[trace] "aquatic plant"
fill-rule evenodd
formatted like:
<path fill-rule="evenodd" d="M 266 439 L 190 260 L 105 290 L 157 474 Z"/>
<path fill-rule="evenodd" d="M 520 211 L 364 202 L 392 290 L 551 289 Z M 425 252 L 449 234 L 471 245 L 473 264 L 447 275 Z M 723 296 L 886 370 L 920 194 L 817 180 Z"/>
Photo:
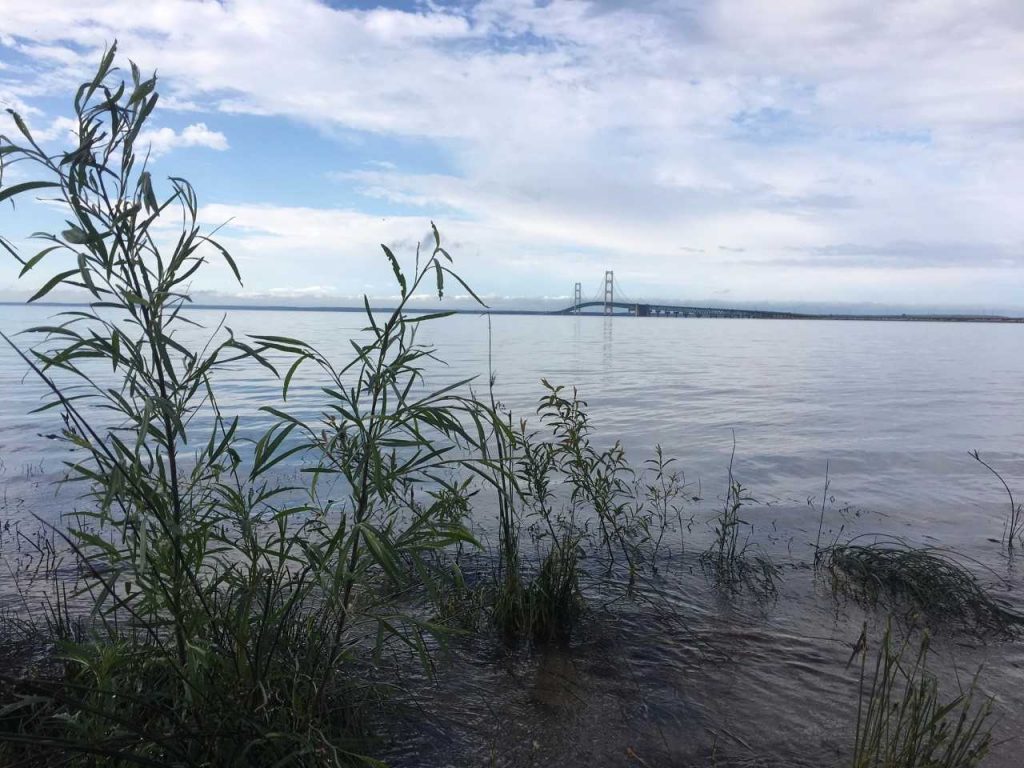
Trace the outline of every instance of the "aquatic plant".
<path fill-rule="evenodd" d="M 918 619 L 931 623 L 957 624 L 975 631 L 1008 632 L 1020 625 L 1024 620 L 985 590 L 971 571 L 953 559 L 951 553 L 938 549 L 913 547 L 898 539 L 884 538 L 871 541 L 859 537 L 845 544 L 837 544 L 820 550 L 818 561 L 830 574 L 832 589 L 836 592 L 872 606 L 884 600 L 890 608 L 902 610 L 912 622 Z"/>
<path fill-rule="evenodd" d="M 21 672 L 0 672 L 0 760 L 26 764 L 114 765 L 339 765 L 363 762 L 365 716 L 375 690 L 364 666 L 403 646 L 430 667 L 431 636 L 444 635 L 443 622 L 469 627 L 489 597 L 495 621 L 508 635 L 552 642 L 569 638 L 584 611 L 584 578 L 616 570 L 626 588 L 657 562 L 667 532 L 682 519 L 684 480 L 661 451 L 637 472 L 619 443 L 603 449 L 592 443 L 586 405 L 574 390 L 545 383 L 535 432 L 498 407 L 491 377 L 489 405 L 464 394 L 468 380 L 433 389 L 426 382 L 435 350 L 417 341 L 417 329 L 447 314 L 413 315 L 407 309 L 417 292 L 460 283 L 437 229 L 410 271 L 387 247 L 382 248 L 402 297 L 396 309 L 377 313 L 365 301 L 366 323 L 347 360 L 333 360 L 300 339 L 267 335 L 242 338 L 218 325 L 199 346 L 186 342 L 188 282 L 216 256 L 241 280 L 232 256 L 198 222 L 198 197 L 187 181 L 172 176 L 165 187 L 153 179 L 135 145 L 157 103 L 156 80 L 132 65 L 130 83 L 118 82 L 113 46 L 75 98 L 78 145 L 69 151 L 44 151 L 20 116 L 12 115 L 21 138 L 0 137 L 0 202 L 45 191 L 67 216 L 67 229 L 38 236 L 45 246 L 27 259 L 3 239 L 25 276 L 62 257 L 67 263 L 46 279 L 33 301 L 62 286 L 83 291 L 88 303 L 27 332 L 39 345 L 18 353 L 50 392 L 40 410 L 62 415 L 61 441 L 73 451 L 66 472 L 84 489 L 85 509 L 51 530 L 82 575 L 78 581 L 55 581 L 47 604 L 29 616 L 18 646 L 40 644 Z M 729 467 L 729 490 L 705 561 L 722 584 L 773 587 L 777 571 L 768 558 L 751 552 L 741 509 L 752 500 Z M 239 418 L 225 414 L 217 397 L 216 373 L 225 366 L 250 365 L 282 380 L 282 403 L 263 408 L 275 421 L 254 438 Z M 477 545 L 465 525 L 475 493 L 470 471 L 497 494 L 499 541 L 495 586 L 491 595 L 466 579 L 459 558 Z M 890 735 L 870 701 L 886 712 L 887 671 L 868 695 L 862 754 L 889 754 Z M 924 721 L 917 744 L 960 745 L 964 737 L 944 731 L 928 692 L 898 723 Z M 291 383 L 311 368 L 323 385 L 319 419 L 288 410 Z M 277 473 L 286 461 L 301 461 L 308 485 L 284 487 Z M 42 178 L 5 185 L 1 173 L 17 163 L 36 169 Z M 38 567 L 56 578 L 56 552 L 42 546 Z M 952 754 L 981 754 L 970 744 Z"/>
<path fill-rule="evenodd" d="M 659 448 L 639 472 L 629 464 L 620 443 L 601 449 L 592 444 L 587 406 L 576 390 L 541 381 L 546 391 L 536 408 L 542 428 L 532 431 L 524 419 L 512 430 L 510 413 L 505 420 L 498 418 L 486 443 L 496 443 L 485 451 L 490 458 L 480 463 L 499 496 L 499 569 L 496 580 L 494 618 L 507 637 L 525 635 L 544 641 L 567 639 L 583 610 L 581 579 L 588 574 L 582 566 L 607 574 L 618 567 L 628 590 L 643 571 L 654 571 L 666 532 L 677 522 L 681 533 L 684 480 Z M 538 555 L 532 562 L 523 559 L 525 529 Z"/>
<path fill-rule="evenodd" d="M 497 573 L 493 613 L 496 624 L 509 640 L 525 635 L 539 641 L 564 640 L 568 638 L 582 609 L 579 562 L 585 530 L 578 517 L 579 507 L 575 502 L 561 503 L 554 487 L 559 480 L 559 445 L 554 441 L 539 439 L 538 433 L 529 431 L 524 419 L 514 431 L 508 414 L 509 429 L 504 429 L 496 413 L 496 427 L 492 435 L 502 463 L 488 465 L 500 479 L 496 484 L 499 492 L 499 562 L 502 566 Z M 572 443 L 580 439 L 579 426 L 587 418 L 577 399 L 576 407 L 563 408 L 562 417 L 556 425 L 548 420 L 548 426 Z M 540 552 L 538 566 L 523 560 L 523 526 L 528 524 L 534 545 Z"/>
<path fill-rule="evenodd" d="M 768 597 L 775 594 L 779 570 L 767 555 L 753 548 L 750 542 L 753 526 L 739 515 L 743 507 L 755 500 L 733 474 L 733 458 L 729 459 L 727 493 L 720 511 L 713 519 L 714 539 L 706 551 L 701 554 L 701 562 L 707 574 L 720 586 L 732 591 L 747 587 L 761 596 Z M 741 531 L 746 531 L 746 536 L 741 538 Z"/>
<path fill-rule="evenodd" d="M 659 443 L 653 457 L 645 461 L 643 470 L 638 476 L 634 495 L 642 505 L 635 516 L 644 533 L 645 539 L 651 543 L 650 562 L 653 570 L 657 570 L 659 556 L 665 535 L 675 522 L 680 536 L 680 553 L 684 549 L 683 531 L 687 526 L 682 519 L 687 485 L 685 473 L 675 468 L 676 458 L 666 458 Z"/>
<path fill-rule="evenodd" d="M 1010 509 L 1004 525 L 1002 540 L 1010 551 L 1014 549 L 1016 541 L 1024 544 L 1024 505 L 1017 503 L 1010 487 L 1000 473 L 982 458 L 976 449 L 968 454 L 997 478 L 1007 494 Z"/>
<path fill-rule="evenodd" d="M 491 598 L 492 616 L 495 624 L 508 640 L 513 640 L 523 634 L 531 634 L 533 622 L 527 605 L 521 549 L 523 496 L 516 467 L 521 446 L 520 433 L 525 440 L 526 425 L 521 421 L 519 433 L 513 425 L 513 415 L 502 408 L 495 394 L 496 374 L 493 363 L 492 330 L 488 315 L 488 359 L 489 433 L 481 433 L 479 442 L 480 462 L 468 465 L 494 489 L 498 516 L 498 551 Z"/>
<path fill-rule="evenodd" d="M 3 677 L 0 741 L 14 758 L 46 763 L 57 755 L 143 764 L 251 764 L 336 765 L 353 761 L 366 687 L 354 672 L 361 645 L 378 655 L 386 643 L 405 643 L 426 660 L 426 634 L 439 628 L 398 607 L 393 595 L 413 585 L 429 599 L 451 571 L 436 566 L 444 549 L 471 539 L 463 524 L 467 486 L 444 478 L 455 448 L 474 442 L 461 423 L 478 409 L 452 393 L 458 384 L 425 393 L 414 388 L 432 351 L 415 343 L 415 329 L 440 315 L 407 316 L 405 304 L 429 277 L 440 299 L 447 279 L 458 280 L 435 227 L 433 251 L 407 277 L 395 255 L 384 249 L 404 299 L 381 323 L 366 302 L 366 340 L 353 340 L 353 360 L 338 366 L 298 340 L 271 336 L 243 339 L 218 325 L 197 348 L 186 343 L 182 331 L 197 324 L 185 314 L 188 282 L 216 255 L 241 279 L 231 255 L 198 222 L 198 196 L 186 180 L 172 176 L 163 196 L 136 144 L 157 103 L 157 81 L 132 65 L 129 83 L 118 79 L 113 45 L 74 99 L 77 145 L 69 151 L 44 151 L 19 115 L 11 113 L 21 138 L 0 137 L 0 202 L 44 190 L 68 218 L 62 232 L 37 234 L 45 247 L 25 260 L 7 239 L 2 244 L 22 265 L 23 276 L 62 256 L 66 262 L 30 299 L 35 302 L 62 285 L 84 291 L 89 303 L 26 332 L 43 340 L 30 352 L 14 347 L 50 392 L 41 409 L 64 414 L 60 439 L 74 451 L 67 465 L 69 481 L 84 484 L 86 507 L 55 530 L 83 575 L 72 594 L 47 609 L 47 637 L 58 663 Z M 216 371 L 227 365 L 253 364 L 278 375 L 270 357 L 291 359 L 283 380 L 283 396 L 302 363 L 312 361 L 328 379 L 324 420 L 317 428 L 271 406 L 277 421 L 256 439 L 242 438 L 243 424 L 222 412 L 214 384 Z M 282 487 L 273 470 L 292 456 L 311 458 L 310 478 L 336 476 L 347 491 L 344 502 L 319 502 L 316 480 L 306 489 Z M 36 168 L 41 178 L 3 186 L 3 173 L 16 164 Z M 88 622 L 71 621 L 70 601 L 86 610 Z"/>
<path fill-rule="evenodd" d="M 971 768 L 979 764 L 991 746 L 991 732 L 986 722 L 991 713 L 991 699 L 975 706 L 976 682 L 950 699 L 943 699 L 936 679 L 926 667 L 931 639 L 925 634 L 912 657 L 908 658 L 909 639 L 897 645 L 888 626 L 878 650 L 870 677 L 867 656 L 867 632 L 865 628 L 857 645 L 861 656 L 861 668 L 856 730 L 851 768 Z"/>

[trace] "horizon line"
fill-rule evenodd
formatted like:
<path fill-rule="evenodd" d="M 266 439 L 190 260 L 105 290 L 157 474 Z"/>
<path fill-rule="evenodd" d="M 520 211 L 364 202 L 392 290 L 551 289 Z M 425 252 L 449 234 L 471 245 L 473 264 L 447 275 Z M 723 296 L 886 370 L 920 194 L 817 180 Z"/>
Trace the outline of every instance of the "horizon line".
<path fill-rule="evenodd" d="M 737 314 L 702 317 L 651 317 L 655 319 L 732 319 L 868 321 L 1009 323 L 1024 324 L 1024 317 L 997 314 L 942 312 L 920 313 L 806 313 L 776 310 L 761 310 L 720 307 L 677 306 L 677 310 L 714 313 L 733 312 Z M 631 314 L 588 311 L 572 312 L 572 307 L 556 310 L 507 309 L 485 306 L 480 308 L 406 308 L 407 312 L 415 314 L 445 313 L 453 315 L 457 314 L 539 316 L 635 317 Z M 189 301 L 183 304 L 182 309 L 215 310 L 245 310 L 264 311 L 365 313 L 367 308 L 354 306 L 197 303 Z M 91 302 L 74 302 L 54 301 L 34 303 L 0 300 L 0 306 L 19 306 L 74 307 L 89 306 Z M 370 307 L 377 312 L 393 312 L 397 307 Z M 676 306 L 641 302 L 629 302 L 637 306 Z"/>

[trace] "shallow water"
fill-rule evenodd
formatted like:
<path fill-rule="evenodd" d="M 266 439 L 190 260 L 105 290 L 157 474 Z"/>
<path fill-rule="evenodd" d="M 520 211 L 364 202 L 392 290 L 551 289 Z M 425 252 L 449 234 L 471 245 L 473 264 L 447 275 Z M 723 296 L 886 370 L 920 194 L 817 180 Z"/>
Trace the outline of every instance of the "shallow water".
<path fill-rule="evenodd" d="M 585 627 L 569 648 L 510 652 L 488 639 L 455 642 L 435 681 L 413 680 L 407 688 L 413 704 L 402 735 L 384 751 L 398 765 L 834 765 L 849 749 L 858 669 L 846 666 L 863 620 L 879 621 L 853 605 L 837 604 L 809 568 L 828 462 L 825 537 L 887 531 L 915 542 L 950 547 L 969 556 L 978 575 L 1022 609 L 1020 564 L 1006 558 L 998 544 L 1008 504 L 999 482 L 966 454 L 977 448 L 1024 497 L 1024 326 L 977 324 L 492 316 L 459 316 L 425 326 L 421 340 L 434 342 L 448 365 L 433 372 L 439 381 L 478 375 L 480 389 L 486 385 L 489 347 L 500 399 L 518 414 L 532 416 L 542 379 L 575 386 L 589 403 L 598 441 L 621 440 L 635 465 L 645 460 L 656 442 L 679 461 L 696 496 L 684 555 L 677 552 L 658 577 L 630 596 L 595 586 Z M 44 437 L 61 428 L 55 412 L 28 415 L 43 393 L 10 349 L 0 348 L 0 522 L 28 526 L 34 513 L 52 522 L 77 503 L 68 489 L 55 490 L 63 456 L 57 443 Z M 778 597 L 767 601 L 723 595 L 705 580 L 696 558 L 711 536 L 708 521 L 719 506 L 734 445 L 734 472 L 758 501 L 748 513 L 756 541 L 783 569 Z M 954 634 L 937 638 L 935 664 L 948 680 L 956 668 L 966 680 L 984 662 L 981 687 L 996 698 L 999 738 L 1012 738 L 1024 723 L 1024 649 L 1019 642 L 981 641 Z M 239 333 L 275 333 L 303 338 L 343 360 L 363 321 L 351 313 L 231 311 L 228 323 Z M 256 366 L 241 364 L 221 377 L 221 406 L 245 417 L 244 427 L 254 433 L 267 423 L 258 407 L 279 402 L 278 385 Z M 56 309 L 0 306 L 0 330 L 9 333 L 42 321 Z M 308 372 L 297 377 L 288 406 L 308 414 L 316 413 L 319 382 Z M 1017 766 L 1020 743 L 999 744 L 986 765 Z M 191 316 L 213 326 L 223 313 L 200 310 Z M 0 596 L 11 594 L 11 580 L 0 577 Z"/>

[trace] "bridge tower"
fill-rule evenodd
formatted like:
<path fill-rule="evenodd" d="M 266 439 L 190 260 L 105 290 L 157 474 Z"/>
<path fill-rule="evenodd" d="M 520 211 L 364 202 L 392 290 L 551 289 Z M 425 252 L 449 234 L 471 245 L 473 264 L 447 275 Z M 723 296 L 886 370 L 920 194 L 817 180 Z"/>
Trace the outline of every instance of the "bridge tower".
<path fill-rule="evenodd" d="M 574 285 L 574 293 L 573 314 L 579 314 L 581 310 L 580 306 L 582 302 L 582 298 L 581 283 L 577 281 Z"/>
<path fill-rule="evenodd" d="M 604 284 L 604 314 L 609 315 L 613 314 L 614 290 L 614 272 L 610 270 L 606 270 Z"/>

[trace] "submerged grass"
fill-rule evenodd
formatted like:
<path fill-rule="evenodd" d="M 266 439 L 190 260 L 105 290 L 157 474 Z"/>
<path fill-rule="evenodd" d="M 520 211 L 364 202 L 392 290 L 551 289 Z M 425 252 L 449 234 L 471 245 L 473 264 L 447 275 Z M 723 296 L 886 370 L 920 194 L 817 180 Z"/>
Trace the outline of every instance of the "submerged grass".
<path fill-rule="evenodd" d="M 869 605 L 885 602 L 890 609 L 899 611 L 912 621 L 919 618 L 931 625 L 958 625 L 973 631 L 1009 633 L 1019 629 L 1024 619 L 990 594 L 979 582 L 972 572 L 952 558 L 950 553 L 938 549 L 913 547 L 897 539 L 889 539 L 860 544 L 856 539 L 846 544 L 838 544 L 819 550 L 816 563 L 828 571 L 833 591 Z"/>

